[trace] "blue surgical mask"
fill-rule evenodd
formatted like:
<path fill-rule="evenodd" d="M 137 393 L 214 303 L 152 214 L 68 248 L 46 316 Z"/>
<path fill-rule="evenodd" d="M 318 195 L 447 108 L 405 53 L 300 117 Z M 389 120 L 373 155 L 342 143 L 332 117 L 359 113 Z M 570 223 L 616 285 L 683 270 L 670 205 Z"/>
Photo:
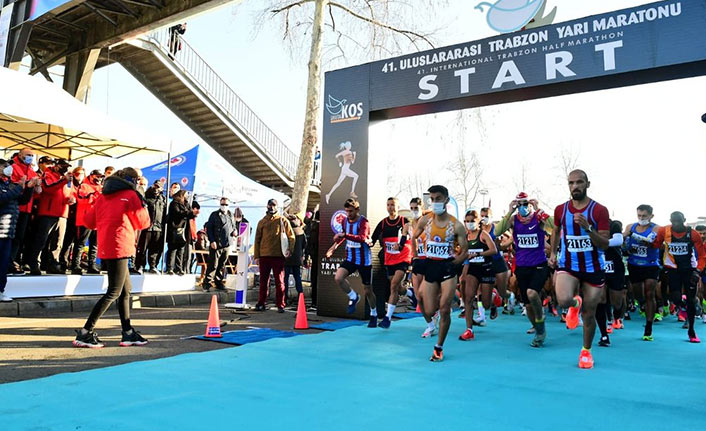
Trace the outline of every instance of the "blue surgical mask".
<path fill-rule="evenodd" d="M 528 206 L 526 205 L 522 205 L 518 207 L 518 212 L 522 217 L 526 217 L 530 214 L 530 210 Z"/>
<path fill-rule="evenodd" d="M 439 215 L 443 214 L 445 212 L 446 208 L 446 204 L 441 202 L 433 202 L 432 205 L 432 210 L 434 214 Z"/>
<path fill-rule="evenodd" d="M 29 156 L 29 155 L 24 157 L 24 163 L 28 165 L 30 165 L 32 164 L 34 160 L 34 156 Z"/>

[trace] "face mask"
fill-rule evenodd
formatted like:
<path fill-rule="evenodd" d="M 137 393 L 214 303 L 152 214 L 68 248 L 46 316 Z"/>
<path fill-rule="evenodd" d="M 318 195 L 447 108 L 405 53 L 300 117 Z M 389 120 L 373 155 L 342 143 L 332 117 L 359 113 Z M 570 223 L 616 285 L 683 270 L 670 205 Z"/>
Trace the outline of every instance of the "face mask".
<path fill-rule="evenodd" d="M 34 159 L 34 156 L 25 156 L 24 159 L 24 163 L 28 165 L 32 164 Z"/>
<path fill-rule="evenodd" d="M 7 177 L 11 177 L 13 173 L 13 169 L 12 165 L 7 165 L 3 170 L 3 175 Z"/>
<path fill-rule="evenodd" d="M 477 229 L 477 222 L 467 222 L 466 224 L 466 228 L 471 231 L 473 231 Z"/>
<path fill-rule="evenodd" d="M 220 205 L 220 210 L 225 213 L 228 209 L 228 205 Z"/>
<path fill-rule="evenodd" d="M 637 221 L 640 226 L 645 226 L 649 224 L 650 222 L 649 220 L 645 219 L 641 219 Z"/>
<path fill-rule="evenodd" d="M 491 222 L 490 221 L 489 217 L 483 217 L 481 220 L 482 223 L 486 225 L 487 225 Z"/>
<path fill-rule="evenodd" d="M 446 205 L 445 203 L 437 202 L 433 202 L 432 205 L 432 210 L 434 214 L 439 215 L 443 214 L 444 213 L 446 209 Z"/>
<path fill-rule="evenodd" d="M 522 205 L 518 207 L 518 213 L 523 217 L 525 217 L 529 215 L 530 213 L 529 207 L 526 205 Z"/>
<path fill-rule="evenodd" d="M 417 210 L 413 211 L 412 212 L 412 217 L 415 219 L 419 218 L 420 214 L 421 213 Z"/>
<path fill-rule="evenodd" d="M 268 214 L 274 214 L 276 213 L 276 209 L 272 208 L 268 208 L 267 211 Z"/>

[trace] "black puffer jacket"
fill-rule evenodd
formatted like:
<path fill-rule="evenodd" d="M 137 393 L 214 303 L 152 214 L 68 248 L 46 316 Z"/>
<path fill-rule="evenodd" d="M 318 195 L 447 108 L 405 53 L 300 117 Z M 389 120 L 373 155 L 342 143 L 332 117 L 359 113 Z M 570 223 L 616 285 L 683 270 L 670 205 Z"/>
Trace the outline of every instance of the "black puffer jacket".
<path fill-rule="evenodd" d="M 163 230 L 163 226 L 166 219 L 166 198 L 163 193 L 158 193 L 154 187 L 147 188 L 145 195 L 145 199 L 152 224 L 147 230 L 152 231 L 160 232 Z"/>
<path fill-rule="evenodd" d="M 33 194 L 33 188 L 24 188 L 19 185 L 0 180 L 0 239 L 14 239 L 16 230 L 16 226 L 19 213 L 19 206 L 28 204 Z"/>

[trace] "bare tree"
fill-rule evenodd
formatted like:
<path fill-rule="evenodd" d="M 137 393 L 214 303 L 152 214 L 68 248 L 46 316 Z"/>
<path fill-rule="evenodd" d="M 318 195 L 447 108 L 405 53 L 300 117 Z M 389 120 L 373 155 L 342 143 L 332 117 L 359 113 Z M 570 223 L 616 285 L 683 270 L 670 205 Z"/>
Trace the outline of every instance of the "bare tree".
<path fill-rule="evenodd" d="M 483 186 L 482 180 L 483 172 L 478 156 L 471 148 L 474 140 L 471 134 L 476 133 L 476 144 L 480 144 L 485 139 L 487 128 L 481 109 L 457 111 L 455 118 L 449 126 L 455 130 L 457 134 L 451 134 L 451 140 L 454 145 L 454 155 L 449 164 L 450 184 L 454 194 L 462 201 L 465 210 L 470 208 L 478 197 Z"/>
<path fill-rule="evenodd" d="M 418 50 L 434 46 L 431 40 L 432 31 L 414 31 L 416 21 L 424 22 L 429 13 L 428 7 L 432 7 L 440 2 L 427 1 L 428 6 L 415 3 L 414 8 L 409 3 L 392 0 L 289 0 L 272 2 L 266 13 L 280 17 L 285 40 L 300 48 L 311 37 L 308 67 L 308 82 L 304 128 L 292 199 L 292 212 L 302 212 L 306 210 L 309 187 L 313 171 L 313 164 L 318 138 L 317 122 L 321 114 L 321 68 L 324 55 L 330 60 L 347 61 L 350 53 L 365 53 L 368 59 L 374 59 L 411 49 Z M 425 14 L 412 12 L 425 8 Z"/>
<path fill-rule="evenodd" d="M 564 178 L 567 178 L 570 172 L 578 168 L 578 160 L 580 156 L 580 150 L 574 146 L 570 145 L 561 145 L 561 149 L 557 156 L 559 165 L 559 168 L 564 175 Z"/>

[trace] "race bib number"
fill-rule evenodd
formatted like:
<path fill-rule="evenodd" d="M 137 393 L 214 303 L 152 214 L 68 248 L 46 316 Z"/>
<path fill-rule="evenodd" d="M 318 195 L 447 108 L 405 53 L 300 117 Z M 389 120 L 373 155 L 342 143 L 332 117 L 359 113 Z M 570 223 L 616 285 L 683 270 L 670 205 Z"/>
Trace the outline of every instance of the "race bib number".
<path fill-rule="evenodd" d="M 361 247 L 361 243 L 356 242 L 349 240 L 347 240 L 346 245 L 347 248 L 356 249 L 362 248 Z"/>
<path fill-rule="evenodd" d="M 522 248 L 526 249 L 533 248 L 538 248 L 539 246 L 538 236 L 535 232 L 535 234 L 518 234 L 517 236 L 518 248 Z"/>
<path fill-rule="evenodd" d="M 391 254 L 400 254 L 400 253 L 399 249 L 395 249 L 395 247 L 399 245 L 396 241 L 387 241 L 389 242 L 385 242 L 386 249 L 386 253 Z"/>
<path fill-rule="evenodd" d="M 484 263 L 485 260 L 484 257 L 479 255 L 469 260 L 469 263 Z M 468 252 L 469 256 L 473 253 L 481 253 L 485 250 L 481 249 L 469 249 Z"/>
<path fill-rule="evenodd" d="M 643 245 L 632 245 L 631 248 L 631 254 L 637 257 L 646 258 L 648 255 L 648 247 Z"/>
<path fill-rule="evenodd" d="M 425 249 L 423 244 L 419 244 L 417 247 L 417 255 L 421 257 L 422 256 L 426 256 L 425 253 Z"/>
<path fill-rule="evenodd" d="M 571 253 L 577 253 L 593 251 L 594 249 L 592 241 L 588 235 L 583 236 L 579 236 L 567 235 L 566 238 L 567 251 Z"/>
<path fill-rule="evenodd" d="M 605 263 L 605 273 L 610 273 L 610 274 L 614 273 L 614 268 L 613 261 L 609 260 L 606 260 Z"/>
<path fill-rule="evenodd" d="M 444 242 L 445 243 L 429 241 L 426 244 L 426 256 L 430 258 L 445 259 L 451 257 L 450 248 L 449 244 Z"/>
<path fill-rule="evenodd" d="M 672 255 L 677 256 L 684 256 L 689 254 L 689 248 L 687 243 L 669 243 L 668 248 L 669 246 L 669 251 Z"/>

